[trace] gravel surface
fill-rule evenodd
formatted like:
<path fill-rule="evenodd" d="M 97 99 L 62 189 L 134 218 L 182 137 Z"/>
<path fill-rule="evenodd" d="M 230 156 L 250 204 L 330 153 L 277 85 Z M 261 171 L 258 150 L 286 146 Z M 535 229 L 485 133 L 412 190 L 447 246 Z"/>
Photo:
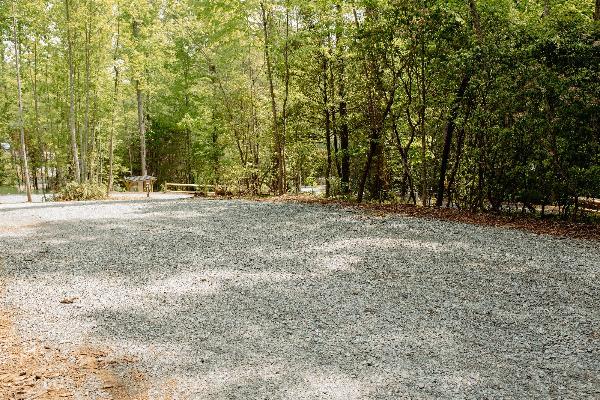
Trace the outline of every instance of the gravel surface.
<path fill-rule="evenodd" d="M 133 356 L 150 383 L 149 399 L 157 398 L 169 386 L 173 399 L 289 399 L 516 398 L 600 399 L 600 247 L 598 243 L 543 236 L 516 231 L 396 216 L 378 217 L 335 207 L 242 201 L 186 200 L 158 200 L 0 207 L 0 278 L 7 283 L 2 305 L 17 310 L 16 326 L 22 336 L 65 348 L 87 345 L 111 348 L 115 353 Z M 77 298 L 73 304 L 59 304 L 64 298 Z"/>
<path fill-rule="evenodd" d="M 11 195 L 4 194 L 0 194 L 0 205 L 5 204 L 26 203 L 27 199 L 26 195 L 22 194 L 9 194 Z M 42 203 L 47 201 L 52 198 L 52 194 L 45 195 L 36 194 L 32 194 L 32 203 Z"/>

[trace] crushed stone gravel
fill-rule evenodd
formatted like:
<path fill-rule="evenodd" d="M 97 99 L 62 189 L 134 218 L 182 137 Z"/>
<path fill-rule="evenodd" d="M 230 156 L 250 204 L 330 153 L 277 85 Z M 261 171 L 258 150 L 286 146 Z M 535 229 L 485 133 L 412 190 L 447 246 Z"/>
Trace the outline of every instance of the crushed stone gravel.
<path fill-rule="evenodd" d="M 133 358 L 149 384 L 148 398 L 201 399 L 366 399 L 554 398 L 569 399 L 600 398 L 600 247 L 596 242 L 558 238 L 511 230 L 397 216 L 372 216 L 334 206 L 257 202 L 233 200 L 158 199 L 127 201 L 49 204 L 15 207 L 0 206 L 0 279 L 6 283 L 1 305 L 16 311 L 15 326 L 21 336 L 63 348 L 100 347 Z M 88 398 L 106 398 L 100 387 L 88 390 Z"/>

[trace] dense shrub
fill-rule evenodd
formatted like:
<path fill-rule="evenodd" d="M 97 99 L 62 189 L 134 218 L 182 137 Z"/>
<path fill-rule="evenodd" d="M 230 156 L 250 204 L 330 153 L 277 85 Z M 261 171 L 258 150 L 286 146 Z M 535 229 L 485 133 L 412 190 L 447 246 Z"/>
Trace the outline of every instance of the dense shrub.
<path fill-rule="evenodd" d="M 95 183 L 84 183 L 70 182 L 57 193 L 55 199 L 59 201 L 75 201 L 98 200 L 106 199 L 106 187 Z"/>

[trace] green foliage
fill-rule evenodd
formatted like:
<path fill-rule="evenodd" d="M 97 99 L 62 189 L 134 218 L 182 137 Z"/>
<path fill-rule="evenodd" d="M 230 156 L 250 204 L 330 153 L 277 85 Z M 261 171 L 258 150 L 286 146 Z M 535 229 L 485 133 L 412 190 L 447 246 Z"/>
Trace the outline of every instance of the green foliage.
<path fill-rule="evenodd" d="M 53 197 L 57 201 L 81 201 L 102 200 L 106 198 L 106 187 L 95 183 L 85 183 L 69 182 Z"/>
<path fill-rule="evenodd" d="M 26 135 L 29 153 L 38 186 L 47 172 L 56 184 L 73 179 L 71 144 L 68 136 L 67 89 L 68 85 L 67 29 L 71 31 L 75 74 L 76 123 L 80 156 L 88 171 L 83 180 L 108 182 L 110 136 L 114 137 L 114 182 L 123 176 L 141 174 L 141 142 L 137 124 L 137 88 L 143 93 L 148 172 L 159 180 L 220 185 L 251 193 L 275 192 L 278 158 L 276 131 L 282 135 L 286 191 L 293 191 L 329 176 L 330 195 L 355 196 L 364 185 L 365 199 L 433 202 L 441 179 L 446 203 L 459 208 L 498 209 L 509 203 L 569 207 L 578 196 L 600 197 L 600 26 L 593 20 L 594 0 L 529 1 L 495 0 L 408 1 L 374 0 L 340 1 L 258 0 L 177 1 L 107 0 L 71 1 L 71 22 L 67 26 L 64 2 L 36 0 L 16 2 L 22 53 Z M 0 7 L 0 54 L 0 137 L 15 138 L 16 114 L 13 44 L 8 7 Z M 15 158 L 4 157 L 0 180 L 16 176 Z M 344 160 L 349 164 L 348 189 L 342 182 Z M 461 98 L 456 95 L 464 77 L 468 83 Z M 446 175 L 441 170 L 445 147 L 448 151 Z M 454 133 L 446 143 L 446 130 L 453 123 Z M 268 77 L 266 53 L 273 68 Z M 267 20 L 262 20 L 261 3 Z"/>

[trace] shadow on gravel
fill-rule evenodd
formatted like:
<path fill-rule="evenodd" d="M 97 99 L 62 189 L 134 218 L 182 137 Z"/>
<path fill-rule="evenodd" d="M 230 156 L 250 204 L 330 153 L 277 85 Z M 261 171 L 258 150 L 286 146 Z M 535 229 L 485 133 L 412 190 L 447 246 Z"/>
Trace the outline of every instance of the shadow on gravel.
<path fill-rule="evenodd" d="M 88 341 L 138 356 L 141 367 L 157 382 L 175 380 L 180 391 L 191 398 L 347 399 L 549 397 L 592 397 L 600 392 L 600 291 L 597 279 L 600 252 L 587 244 L 489 228 L 407 218 L 375 218 L 333 207 L 228 201 L 184 201 L 143 203 L 124 202 L 109 209 L 76 208 L 65 220 L 50 222 L 35 230 L 24 244 L 23 238 L 0 237 L 0 244 L 7 249 L 4 275 L 10 278 L 7 301 L 25 312 L 22 328 L 53 342 Z M 80 298 L 73 308 L 59 307 L 58 302 L 66 295 Z M 89 219 L 87 213 L 102 213 L 101 218 Z"/>

